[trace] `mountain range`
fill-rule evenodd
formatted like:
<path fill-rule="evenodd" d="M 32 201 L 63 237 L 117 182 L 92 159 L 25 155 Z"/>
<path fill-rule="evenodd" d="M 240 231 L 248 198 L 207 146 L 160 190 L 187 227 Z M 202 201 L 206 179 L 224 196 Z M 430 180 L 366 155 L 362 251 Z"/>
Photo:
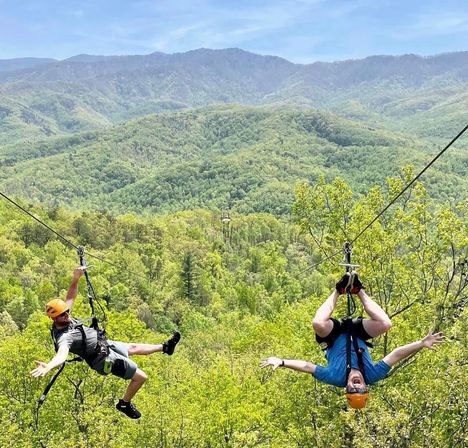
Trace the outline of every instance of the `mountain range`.
<path fill-rule="evenodd" d="M 30 58 L 0 61 L 0 145 L 22 140 L 94 130 L 151 113 L 234 103 L 259 106 L 270 105 L 320 109 L 375 126 L 431 138 L 447 138 L 464 124 L 468 107 L 468 52 L 450 53 L 427 57 L 413 55 L 393 56 L 372 56 L 362 60 L 351 60 L 331 63 L 295 64 L 279 57 L 258 55 L 237 49 L 215 50 L 200 49 L 176 54 L 155 53 L 141 56 L 104 56 L 78 55 L 62 61 Z"/>

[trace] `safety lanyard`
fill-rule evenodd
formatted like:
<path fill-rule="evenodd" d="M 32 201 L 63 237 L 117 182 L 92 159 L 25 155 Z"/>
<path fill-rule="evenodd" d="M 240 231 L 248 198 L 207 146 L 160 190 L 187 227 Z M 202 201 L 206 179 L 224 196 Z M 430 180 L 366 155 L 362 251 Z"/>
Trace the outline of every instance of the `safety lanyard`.
<path fill-rule="evenodd" d="M 346 270 L 350 276 L 349 282 L 346 288 L 347 300 L 347 316 L 345 321 L 346 329 L 346 362 L 345 383 L 346 383 L 352 368 L 352 350 L 351 346 L 352 344 L 358 360 L 358 367 L 365 380 L 365 374 L 362 351 L 358 344 L 357 337 L 354 333 L 353 328 L 353 321 L 352 317 L 356 310 L 356 305 L 353 297 L 351 293 L 351 290 L 353 282 L 353 271 L 358 265 L 351 264 L 351 254 L 352 252 L 351 243 L 347 242 L 344 245 L 345 263 L 340 263 L 346 267 Z"/>

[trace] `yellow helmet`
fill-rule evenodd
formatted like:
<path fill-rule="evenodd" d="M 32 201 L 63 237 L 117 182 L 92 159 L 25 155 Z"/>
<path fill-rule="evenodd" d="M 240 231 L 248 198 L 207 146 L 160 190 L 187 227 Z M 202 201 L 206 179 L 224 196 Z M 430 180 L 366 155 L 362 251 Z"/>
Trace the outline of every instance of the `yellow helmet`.
<path fill-rule="evenodd" d="M 58 316 L 69 309 L 68 305 L 63 300 L 59 299 L 54 299 L 49 301 L 46 305 L 46 313 L 50 318 L 54 318 Z"/>
<path fill-rule="evenodd" d="M 348 403 L 352 408 L 357 409 L 361 409 L 365 407 L 368 399 L 368 392 L 364 392 L 366 393 L 346 393 L 346 396 Z"/>

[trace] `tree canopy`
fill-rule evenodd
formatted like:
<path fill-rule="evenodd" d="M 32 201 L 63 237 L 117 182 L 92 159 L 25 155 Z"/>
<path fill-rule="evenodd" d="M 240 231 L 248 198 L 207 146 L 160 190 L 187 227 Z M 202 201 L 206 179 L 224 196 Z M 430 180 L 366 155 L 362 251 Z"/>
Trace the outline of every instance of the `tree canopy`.
<path fill-rule="evenodd" d="M 229 224 L 221 222 L 222 211 L 193 210 L 145 218 L 128 215 L 116 217 L 104 212 L 72 212 L 65 209 L 36 206 L 30 210 L 69 239 L 106 258 L 111 264 L 89 259 L 93 284 L 108 313 L 108 336 L 116 340 L 160 343 L 177 327 L 184 339 L 172 358 L 155 355 L 136 359 L 150 379 L 135 399 L 144 416 L 140 425 L 117 414 L 113 406 L 126 384 L 120 379 L 98 376 L 84 364 L 68 365 L 41 409 L 38 427 L 34 430 L 35 403 L 46 383 L 30 377 L 34 359 L 48 359 L 54 354 L 44 313 L 43 304 L 51 297 L 64 296 L 77 258 L 54 235 L 4 201 L 0 203 L 0 382 L 1 423 L 0 445 L 63 447 L 71 446 L 256 447 L 308 446 L 327 447 L 357 446 L 368 447 L 463 447 L 466 443 L 467 376 L 466 371 L 466 294 L 467 254 L 466 203 L 436 204 L 419 182 L 353 244 L 353 257 L 367 290 L 392 317 L 394 327 L 387 335 L 376 340 L 372 355 L 376 361 L 396 346 L 416 340 L 435 329 L 443 330 L 449 339 L 437 352 L 422 352 L 371 391 L 370 406 L 361 412 L 347 409 L 341 392 L 302 374 L 280 370 L 273 373 L 257 367 L 261 358 L 273 355 L 326 363 L 310 327 L 313 315 L 342 272 L 341 255 L 322 261 L 357 234 L 413 175 L 409 167 L 382 186 L 370 188 L 367 195 L 357 195 L 342 178 L 297 184 L 291 223 L 263 213 L 245 215 L 231 211 Z M 82 283 L 74 316 L 88 317 L 85 287 Z M 340 302 L 336 315 L 343 314 L 345 304 Z"/>

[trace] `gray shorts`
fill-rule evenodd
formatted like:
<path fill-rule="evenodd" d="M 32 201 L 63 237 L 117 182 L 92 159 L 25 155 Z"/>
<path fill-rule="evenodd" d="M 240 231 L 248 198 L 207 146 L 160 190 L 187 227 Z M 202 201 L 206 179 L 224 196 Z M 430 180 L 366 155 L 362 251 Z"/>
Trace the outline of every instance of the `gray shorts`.
<path fill-rule="evenodd" d="M 108 340 L 110 352 L 107 358 L 113 363 L 111 373 L 114 375 L 124 379 L 131 379 L 135 374 L 138 367 L 136 363 L 128 357 L 128 344 L 121 342 Z M 104 371 L 104 365 L 105 361 L 104 359 L 91 367 L 101 375 L 107 375 Z"/>

